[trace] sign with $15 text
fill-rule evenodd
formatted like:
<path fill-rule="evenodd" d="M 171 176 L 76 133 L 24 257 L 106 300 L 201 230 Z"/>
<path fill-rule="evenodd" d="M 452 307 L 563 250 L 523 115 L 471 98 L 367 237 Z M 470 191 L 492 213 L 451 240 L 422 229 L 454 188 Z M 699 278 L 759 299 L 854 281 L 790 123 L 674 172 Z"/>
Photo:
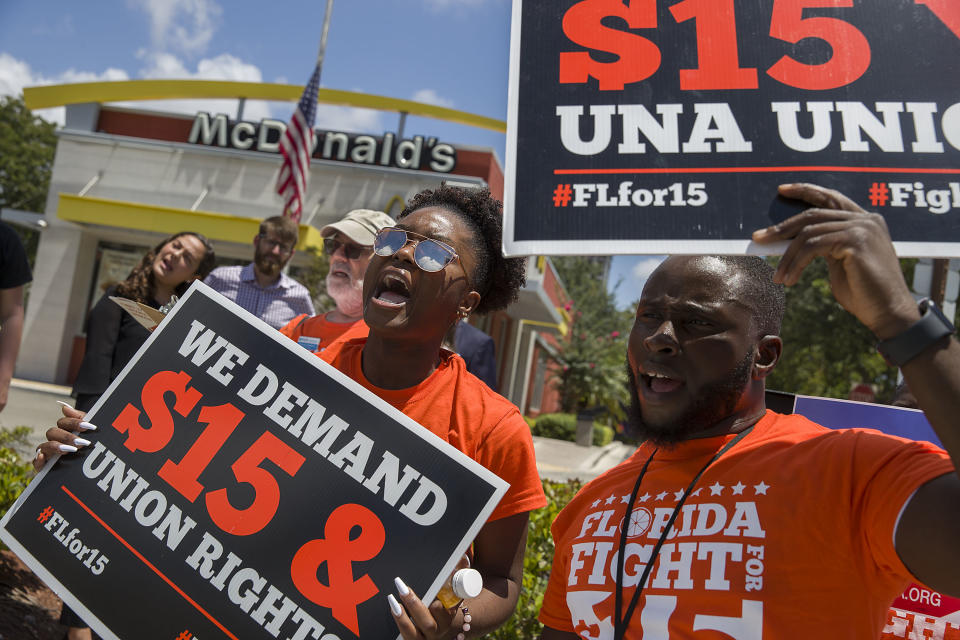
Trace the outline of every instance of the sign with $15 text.
<path fill-rule="evenodd" d="M 93 443 L 45 468 L 4 518 L 1 538 L 104 638 L 155 638 L 165 640 L 274 638 L 339 640 L 399 636 L 385 599 L 398 575 L 429 602 L 506 490 L 506 483 L 282 335 L 198 282 L 191 288 L 87 417 L 99 430 L 83 434 Z"/>

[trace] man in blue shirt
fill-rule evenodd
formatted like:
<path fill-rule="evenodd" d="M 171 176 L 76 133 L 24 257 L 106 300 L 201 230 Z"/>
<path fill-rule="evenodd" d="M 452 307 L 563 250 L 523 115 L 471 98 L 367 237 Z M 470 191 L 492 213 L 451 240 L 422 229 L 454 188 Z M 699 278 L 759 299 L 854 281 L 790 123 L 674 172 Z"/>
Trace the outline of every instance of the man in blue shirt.
<path fill-rule="evenodd" d="M 315 314 L 313 305 L 308 289 L 282 272 L 294 253 L 299 231 L 296 222 L 287 217 L 276 216 L 263 220 L 253 242 L 255 253 L 253 262 L 245 266 L 232 266 L 215 268 L 203 282 L 275 328 L 280 328 L 296 316 L 305 313 L 311 316 Z"/>

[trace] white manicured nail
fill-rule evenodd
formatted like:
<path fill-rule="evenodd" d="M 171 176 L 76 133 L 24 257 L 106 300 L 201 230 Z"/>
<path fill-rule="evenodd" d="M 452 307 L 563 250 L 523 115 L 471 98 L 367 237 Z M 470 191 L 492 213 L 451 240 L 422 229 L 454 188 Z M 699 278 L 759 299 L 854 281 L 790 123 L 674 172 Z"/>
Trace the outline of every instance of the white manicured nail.
<path fill-rule="evenodd" d="M 401 596 L 407 596 L 410 592 L 409 588 L 405 584 L 399 577 L 395 577 L 395 585 L 398 592 Z"/>
<path fill-rule="evenodd" d="M 66 402 L 57 400 L 57 403 L 65 407 L 73 409 L 73 406 Z"/>
<path fill-rule="evenodd" d="M 82 447 L 90 445 L 90 441 L 83 438 L 75 437 L 74 440 L 74 444 L 77 446 Z"/>
<path fill-rule="evenodd" d="M 97 426 L 94 425 L 88 422 L 84 422 L 79 423 L 79 427 L 84 430 L 97 430 Z"/>
<path fill-rule="evenodd" d="M 59 451 L 63 453 L 72 453 L 78 451 L 77 447 L 71 445 L 63 444 L 59 444 L 58 447 Z"/>
<path fill-rule="evenodd" d="M 394 594 L 388 594 L 387 598 L 390 608 L 392 612 L 395 617 L 399 617 L 402 613 L 402 607 L 393 595 Z"/>

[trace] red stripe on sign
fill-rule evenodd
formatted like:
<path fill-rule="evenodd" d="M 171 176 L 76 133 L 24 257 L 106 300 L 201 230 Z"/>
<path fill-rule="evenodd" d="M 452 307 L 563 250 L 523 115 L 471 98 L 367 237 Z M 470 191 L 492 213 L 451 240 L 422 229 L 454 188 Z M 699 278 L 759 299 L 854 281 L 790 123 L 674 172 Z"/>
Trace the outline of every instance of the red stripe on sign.
<path fill-rule="evenodd" d="M 716 167 L 694 168 L 638 168 L 634 169 L 622 168 L 596 169 L 554 169 L 554 175 L 589 175 L 612 174 L 664 174 L 673 173 L 677 174 L 744 173 L 766 173 L 802 171 L 823 172 L 880 173 L 933 174 L 960 174 L 960 169 L 891 168 L 885 167 L 842 167 L 820 166 L 785 166 L 781 167 Z"/>
<path fill-rule="evenodd" d="M 223 625 L 191 598 L 150 562 L 139 552 L 117 533 L 99 517 L 84 503 L 79 499 L 68 489 L 62 484 L 61 489 L 87 512 L 92 517 L 132 553 L 194 607 L 233 640 L 238 640 L 238 638 L 227 630 Z"/>

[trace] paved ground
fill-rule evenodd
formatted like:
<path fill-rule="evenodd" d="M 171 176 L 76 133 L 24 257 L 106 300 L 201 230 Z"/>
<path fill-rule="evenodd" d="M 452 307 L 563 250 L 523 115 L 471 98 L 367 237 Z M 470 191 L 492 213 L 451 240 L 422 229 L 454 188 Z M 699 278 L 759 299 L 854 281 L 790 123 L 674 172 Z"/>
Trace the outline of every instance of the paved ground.
<path fill-rule="evenodd" d="M 57 399 L 73 404 L 74 400 L 70 396 L 70 387 L 14 379 L 9 390 L 7 405 L 0 414 L 0 426 L 10 428 L 21 425 L 30 426 L 34 433 L 32 440 L 34 446 L 45 440 L 44 435 L 47 429 L 55 425 L 56 421 L 62 414 Z"/>
<path fill-rule="evenodd" d="M 537 460 L 537 464 L 541 477 L 553 480 L 561 480 L 576 478 L 586 481 L 592 479 L 627 458 L 634 452 L 635 448 L 615 441 L 603 447 L 583 447 L 571 442 L 546 438 L 534 437 L 534 444 Z"/>
<path fill-rule="evenodd" d="M 604 447 L 581 447 L 571 442 L 535 437 L 534 442 L 541 477 L 557 480 L 576 478 L 588 481 L 623 460 L 633 452 L 634 448 L 615 441 Z M 0 426 L 7 427 L 26 425 L 34 430 L 33 442 L 37 444 L 43 441 L 45 431 L 52 426 L 61 415 L 60 407 L 56 401 L 61 400 L 74 404 L 68 387 L 15 379 L 12 383 L 6 408 L 0 414 Z"/>

